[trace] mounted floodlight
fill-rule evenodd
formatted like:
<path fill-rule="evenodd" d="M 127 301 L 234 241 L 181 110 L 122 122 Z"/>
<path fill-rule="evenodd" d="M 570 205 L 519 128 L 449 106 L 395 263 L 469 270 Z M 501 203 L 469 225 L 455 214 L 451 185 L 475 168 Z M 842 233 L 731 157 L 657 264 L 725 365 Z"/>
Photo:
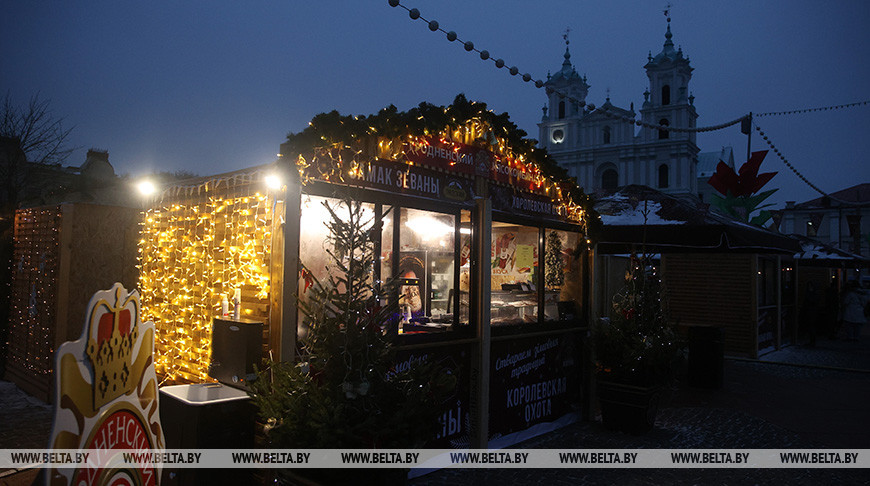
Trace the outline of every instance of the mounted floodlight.
<path fill-rule="evenodd" d="M 154 194 L 157 190 L 156 186 L 152 181 L 148 180 L 142 180 L 137 184 L 137 188 L 140 193 L 144 196 L 150 196 Z"/>
<path fill-rule="evenodd" d="M 270 174 L 264 177 L 264 181 L 267 187 L 272 190 L 279 190 L 282 186 L 282 182 L 280 177 L 274 174 Z"/>

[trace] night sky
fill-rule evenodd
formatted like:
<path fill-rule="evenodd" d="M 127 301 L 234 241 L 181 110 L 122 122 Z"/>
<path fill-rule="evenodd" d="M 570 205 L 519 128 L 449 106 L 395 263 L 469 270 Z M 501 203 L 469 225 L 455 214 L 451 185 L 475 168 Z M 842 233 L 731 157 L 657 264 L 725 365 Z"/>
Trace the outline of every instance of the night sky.
<path fill-rule="evenodd" d="M 392 103 L 403 111 L 423 101 L 448 105 L 458 92 L 487 103 L 493 111 L 510 113 L 512 120 L 536 139 L 546 93 L 465 50 L 385 0 L 249 2 L 230 1 L 74 2 L 6 1 L 0 20 L 0 88 L 21 105 L 37 92 L 69 126 L 74 126 L 72 145 L 79 147 L 65 163 L 80 166 L 89 147 L 107 150 L 117 173 L 139 175 L 154 171 L 185 170 L 205 175 L 271 162 L 286 134 L 303 130 L 314 114 L 335 109 L 344 114 L 371 114 Z M 694 94 L 699 126 L 714 125 L 753 113 L 812 108 L 870 100 L 870 2 L 863 0 L 806 1 L 802 0 L 693 2 L 674 0 L 671 11 L 673 39 L 696 68 L 689 89 Z M 639 110 L 648 81 L 643 68 L 649 52 L 661 52 L 666 24 L 663 1 L 443 1 L 403 0 L 403 4 L 492 54 L 538 79 L 561 68 L 565 28 L 570 28 L 571 61 L 592 87 L 587 102 L 602 104 L 609 88 L 612 104 L 627 108 L 632 101 Z M 870 106 L 755 119 L 795 167 L 822 190 L 832 192 L 870 180 Z M 767 187 L 780 187 L 773 202 L 804 201 L 819 196 L 770 153 L 761 170 L 780 172 Z M 746 138 L 737 127 L 697 136 L 702 153 L 733 144 L 736 155 L 745 156 Z M 768 148 L 754 131 L 752 150 Z"/>

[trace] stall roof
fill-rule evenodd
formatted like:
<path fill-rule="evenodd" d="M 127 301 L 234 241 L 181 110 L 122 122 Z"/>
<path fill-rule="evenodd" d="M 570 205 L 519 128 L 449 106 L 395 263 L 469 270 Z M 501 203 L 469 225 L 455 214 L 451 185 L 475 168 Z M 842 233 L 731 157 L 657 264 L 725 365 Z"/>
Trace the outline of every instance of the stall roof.
<path fill-rule="evenodd" d="M 637 250 L 644 243 L 647 251 L 658 252 L 712 251 L 734 251 L 758 253 L 776 253 L 795 254 L 801 250 L 797 240 L 747 223 L 741 222 L 711 210 L 696 197 L 689 195 L 669 195 L 646 186 L 630 185 L 622 188 L 614 194 L 600 198 L 595 204 L 595 209 L 601 216 L 603 227 L 598 247 L 600 252 L 608 254 Z"/>
<path fill-rule="evenodd" d="M 798 240 L 801 246 L 801 251 L 795 254 L 794 258 L 804 265 L 835 267 L 854 266 L 861 266 L 865 267 L 870 266 L 870 259 L 834 247 L 802 235 L 792 235 L 792 237 Z"/>

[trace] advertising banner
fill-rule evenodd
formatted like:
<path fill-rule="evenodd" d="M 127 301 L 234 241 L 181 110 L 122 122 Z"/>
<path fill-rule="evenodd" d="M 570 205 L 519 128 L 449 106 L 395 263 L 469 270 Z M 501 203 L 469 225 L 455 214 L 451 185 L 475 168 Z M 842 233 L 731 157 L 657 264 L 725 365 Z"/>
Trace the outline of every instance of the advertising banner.
<path fill-rule="evenodd" d="M 564 334 L 494 342 L 491 351 L 490 417 L 490 440 L 528 428 L 538 423 L 551 422 L 566 414 L 578 411 L 580 404 L 580 385 L 581 369 L 576 334 Z"/>

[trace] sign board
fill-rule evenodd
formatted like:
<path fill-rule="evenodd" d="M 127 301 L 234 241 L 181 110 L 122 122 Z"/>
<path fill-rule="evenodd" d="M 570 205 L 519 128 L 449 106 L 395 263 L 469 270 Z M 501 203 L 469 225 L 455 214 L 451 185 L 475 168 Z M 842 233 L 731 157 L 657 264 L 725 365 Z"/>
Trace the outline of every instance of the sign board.
<path fill-rule="evenodd" d="M 472 176 L 477 175 L 526 191 L 535 191 L 539 189 L 531 165 L 527 166 L 518 160 L 508 157 L 502 157 L 483 148 L 445 141 L 430 137 L 405 143 L 403 153 L 406 160 L 416 165 L 422 165 L 450 172 Z"/>
<path fill-rule="evenodd" d="M 563 334 L 550 336 L 523 338 L 514 340 L 494 342 L 491 350 L 490 419 L 490 440 L 526 429 L 538 423 L 551 422 L 570 412 L 576 412 L 580 403 L 580 384 L 581 368 L 575 334 Z"/>
<path fill-rule="evenodd" d="M 422 197 L 459 203 L 468 203 L 474 198 L 473 185 L 469 179 L 423 167 L 382 159 L 375 159 L 360 163 L 359 171 L 350 177 L 349 183 L 369 188 Z"/>
<path fill-rule="evenodd" d="M 102 451 L 99 458 L 89 458 L 88 464 L 77 468 L 51 468 L 45 478 L 48 485 L 157 485 L 160 481 L 161 465 L 134 468 L 114 466 L 112 450 L 127 450 L 146 451 L 165 448 L 164 438 L 159 417 L 158 388 L 153 357 L 155 330 L 153 322 L 141 322 L 141 308 L 137 291 L 129 292 L 118 282 L 111 289 L 96 292 L 91 299 L 86 312 L 86 320 L 80 340 L 64 343 L 56 353 L 56 384 L 55 415 L 49 448 L 54 449 L 85 449 Z"/>

